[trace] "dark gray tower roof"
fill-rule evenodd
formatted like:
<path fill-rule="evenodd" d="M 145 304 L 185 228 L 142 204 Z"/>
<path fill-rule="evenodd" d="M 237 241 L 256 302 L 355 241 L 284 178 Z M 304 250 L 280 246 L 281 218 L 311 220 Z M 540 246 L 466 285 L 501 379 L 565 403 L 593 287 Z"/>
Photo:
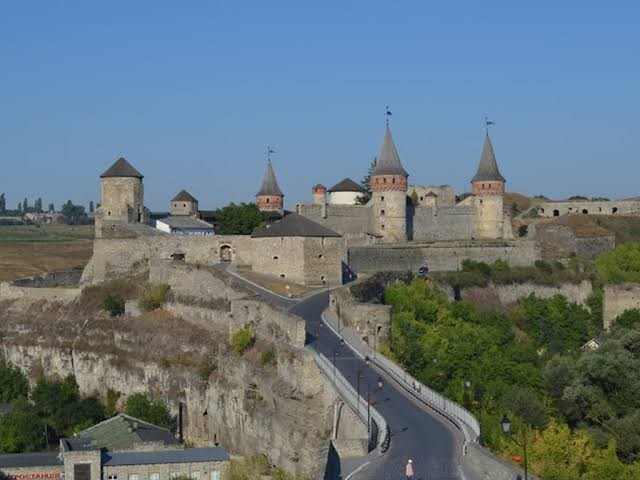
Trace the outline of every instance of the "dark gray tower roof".
<path fill-rule="evenodd" d="M 365 193 L 365 189 L 360 185 L 351 179 L 349 178 L 345 178 L 332 187 L 327 191 L 332 192 L 354 192 Z"/>
<path fill-rule="evenodd" d="M 477 172 L 472 179 L 472 182 L 489 181 L 499 181 L 506 182 L 505 178 L 500 173 L 495 156 L 491 141 L 487 132 L 485 139 L 481 157 Z"/>
<path fill-rule="evenodd" d="M 260 189 L 256 195 L 259 196 L 265 195 L 268 196 L 284 196 L 278 185 L 273 169 L 271 161 L 269 159 L 263 180 Z"/>
<path fill-rule="evenodd" d="M 400 160 L 399 155 L 395 146 L 389 126 L 386 125 L 383 143 L 376 162 L 376 165 L 371 175 L 373 176 L 380 175 L 399 175 L 407 177 L 410 176 L 403 167 Z"/>
<path fill-rule="evenodd" d="M 189 202 L 196 203 L 199 201 L 194 197 L 190 194 L 190 193 L 183 189 L 170 201 L 175 202 Z"/>
<path fill-rule="evenodd" d="M 143 175 L 128 162 L 124 157 L 121 157 L 113 163 L 111 167 L 104 172 L 100 177 L 102 178 L 113 177 L 133 177 L 142 179 Z"/>

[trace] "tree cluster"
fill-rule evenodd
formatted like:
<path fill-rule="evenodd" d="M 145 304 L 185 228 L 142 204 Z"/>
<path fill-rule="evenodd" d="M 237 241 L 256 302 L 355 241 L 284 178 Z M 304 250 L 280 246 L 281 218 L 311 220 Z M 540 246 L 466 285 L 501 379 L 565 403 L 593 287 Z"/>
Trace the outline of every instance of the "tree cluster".
<path fill-rule="evenodd" d="M 252 203 L 246 203 L 236 204 L 232 202 L 228 205 L 214 211 L 216 233 L 224 235 L 250 235 L 259 227 L 265 224 L 267 217 L 266 213 L 260 211 L 256 204 Z"/>
<path fill-rule="evenodd" d="M 31 452 L 41 450 L 50 445 L 55 445 L 60 437 L 69 436 L 76 432 L 104 419 L 104 408 L 96 397 L 80 398 L 78 387 L 73 375 L 61 380 L 51 380 L 41 377 L 30 392 L 27 380 L 15 367 L 4 361 L 0 361 L 0 397 L 3 402 L 10 402 L 10 411 L 0 417 L 0 452 L 5 453 Z"/>
<path fill-rule="evenodd" d="M 384 302 L 392 306 L 392 330 L 388 352 L 419 380 L 472 410 L 481 419 L 483 442 L 506 456 L 522 452 L 514 451 L 514 444 L 506 440 L 500 429 L 500 419 L 507 411 L 512 419 L 515 431 L 529 434 L 531 441 L 532 468 L 545 479 L 600 479 L 632 478 L 640 472 L 640 318 L 640 311 L 625 312 L 598 351 L 583 348 L 584 343 L 600 330 L 602 323 L 601 295 L 597 291 L 590 300 L 590 310 L 559 295 L 546 299 L 531 296 L 521 299 L 516 307 L 507 312 L 482 311 L 463 301 L 451 302 L 432 284 L 421 279 L 414 279 L 408 283 L 395 284 L 385 289 Z M 567 452 L 562 442 L 577 445 L 576 459 Z"/>

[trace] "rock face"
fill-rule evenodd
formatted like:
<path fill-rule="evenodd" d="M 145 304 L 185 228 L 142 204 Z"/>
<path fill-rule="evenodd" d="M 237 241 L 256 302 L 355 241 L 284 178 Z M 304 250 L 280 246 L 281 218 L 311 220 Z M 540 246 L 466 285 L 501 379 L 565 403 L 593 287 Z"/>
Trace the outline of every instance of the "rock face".
<path fill-rule="evenodd" d="M 166 308 L 131 316 L 111 317 L 99 308 L 105 294 L 123 288 L 123 281 L 87 288 L 79 299 L 70 304 L 41 299 L 20 298 L 0 302 L 0 331 L 3 357 L 15 364 L 33 381 L 41 374 L 63 376 L 74 374 L 83 394 L 96 394 L 104 399 L 108 389 L 122 393 L 120 404 L 132 393 L 147 392 L 160 396 L 176 415 L 179 401 L 185 404 L 184 438 L 195 445 L 210 445 L 215 439 L 235 454 L 265 453 L 273 463 L 291 471 L 319 478 L 327 457 L 322 458 L 330 433 L 335 394 L 326 386 L 310 352 L 304 348 L 304 324 L 301 320 L 262 301 L 232 282 L 222 273 L 167 262 L 152 267 L 149 279 L 172 284 L 170 305 Z M 239 356 L 229 345 L 229 333 L 246 324 L 252 325 L 257 336 L 255 347 Z M 276 362 L 263 364 L 261 352 L 272 348 L 276 353 Z M 128 285 L 123 291 L 131 298 L 134 286 Z"/>

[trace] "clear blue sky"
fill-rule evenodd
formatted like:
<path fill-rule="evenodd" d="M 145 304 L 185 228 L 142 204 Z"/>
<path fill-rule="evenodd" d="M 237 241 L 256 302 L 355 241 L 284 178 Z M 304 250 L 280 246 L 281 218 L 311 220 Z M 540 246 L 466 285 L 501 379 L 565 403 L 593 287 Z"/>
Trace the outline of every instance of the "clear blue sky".
<path fill-rule="evenodd" d="M 184 187 L 200 199 L 201 208 L 214 208 L 230 201 L 251 201 L 263 175 L 266 145 L 275 146 L 274 166 L 288 206 L 311 197 L 310 187 L 319 182 L 330 186 L 347 175 L 359 181 L 379 148 L 383 133 L 385 104 L 393 110 L 392 127 L 400 156 L 414 184 L 451 184 L 459 191 L 467 190 L 481 153 L 484 112 L 497 123 L 492 132 L 497 157 L 509 191 L 563 197 L 574 193 L 618 197 L 640 195 L 640 7 L 638 2 L 540 1 L 526 2 L 328 1 L 210 1 L 206 2 L 116 1 L 107 2 L 6 0 L 0 6 L 0 191 L 6 192 L 11 208 L 26 195 L 60 203 L 67 199 L 85 203 L 99 196 L 98 176 L 121 154 L 145 174 L 146 204 L 153 209 L 167 209 L 170 198 Z"/>

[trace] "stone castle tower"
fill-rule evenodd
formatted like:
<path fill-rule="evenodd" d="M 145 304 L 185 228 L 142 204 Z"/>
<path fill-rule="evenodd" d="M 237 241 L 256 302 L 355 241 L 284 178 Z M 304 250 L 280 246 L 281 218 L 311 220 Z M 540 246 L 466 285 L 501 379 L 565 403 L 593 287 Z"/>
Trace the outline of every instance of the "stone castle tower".
<path fill-rule="evenodd" d="M 195 216 L 198 214 L 199 206 L 199 201 L 183 188 L 171 201 L 170 208 L 170 212 L 172 216 Z"/>
<path fill-rule="evenodd" d="M 263 180 L 260 188 L 256 196 L 257 205 L 261 211 L 276 211 L 282 213 L 284 205 L 284 195 L 278 185 L 270 159 L 269 158 Z"/>
<path fill-rule="evenodd" d="M 124 157 L 120 157 L 114 164 L 101 175 L 101 204 L 96 213 L 96 236 L 101 236 L 103 226 L 109 222 L 144 223 L 148 222 L 148 213 L 144 206 L 144 198 L 143 175 L 128 162 Z"/>
<path fill-rule="evenodd" d="M 471 181 L 475 212 L 474 221 L 474 237 L 480 239 L 490 239 L 503 238 L 504 222 L 504 193 L 506 180 L 500 173 L 490 138 L 487 132 L 478 169 Z"/>
<path fill-rule="evenodd" d="M 387 123 L 381 149 L 377 159 L 375 167 L 371 174 L 370 187 L 372 193 L 373 223 L 374 231 L 380 235 L 385 243 L 405 242 L 407 238 L 406 203 L 408 184 L 407 180 L 409 175 L 402 166 L 390 129 Z"/>

